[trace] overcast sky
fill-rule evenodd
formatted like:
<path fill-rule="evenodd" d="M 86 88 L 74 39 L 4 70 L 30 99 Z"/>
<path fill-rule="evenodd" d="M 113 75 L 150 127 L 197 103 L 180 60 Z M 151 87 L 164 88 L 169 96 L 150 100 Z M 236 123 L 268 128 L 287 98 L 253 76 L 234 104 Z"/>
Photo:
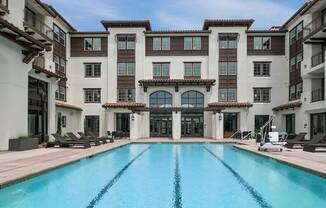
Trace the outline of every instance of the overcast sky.
<path fill-rule="evenodd" d="M 230 18 L 234 19 L 245 18 L 251 18 L 256 19 L 252 29 L 267 29 L 274 25 L 281 25 L 298 9 L 308 0 L 42 0 L 50 4 L 58 11 L 79 31 L 92 31 L 105 30 L 100 23 L 101 20 L 112 20 L 121 19 L 125 20 L 146 19 L 151 21 L 152 30 L 183 29 L 201 29 L 204 19 L 221 19 Z"/>

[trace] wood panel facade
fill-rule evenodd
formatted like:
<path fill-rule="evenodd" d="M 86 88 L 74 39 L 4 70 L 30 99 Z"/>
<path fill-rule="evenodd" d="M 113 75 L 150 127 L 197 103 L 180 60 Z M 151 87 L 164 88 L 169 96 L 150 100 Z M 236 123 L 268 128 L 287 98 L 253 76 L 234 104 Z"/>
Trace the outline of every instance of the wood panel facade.
<path fill-rule="evenodd" d="M 105 57 L 109 54 L 107 53 L 108 47 L 107 37 L 101 37 L 101 50 L 99 51 L 85 51 L 84 48 L 84 38 L 88 38 L 86 37 L 71 37 L 71 57 Z"/>
<path fill-rule="evenodd" d="M 120 89 L 134 89 L 135 87 L 135 76 L 117 76 L 117 88 Z"/>
<path fill-rule="evenodd" d="M 250 56 L 269 55 L 285 55 L 285 36 L 270 36 L 271 38 L 271 49 L 262 50 L 258 50 L 254 49 L 254 37 L 256 36 L 248 36 L 247 39 L 247 55 Z M 261 37 L 263 36 L 258 36 Z"/>
<path fill-rule="evenodd" d="M 184 36 L 170 36 L 170 50 L 153 50 L 153 37 L 146 37 L 146 50 L 145 55 L 148 56 L 208 56 L 209 54 L 209 50 L 208 36 L 201 36 L 201 49 L 199 50 L 184 50 Z"/>
<path fill-rule="evenodd" d="M 237 75 L 219 75 L 219 87 L 222 88 L 237 88 Z"/>

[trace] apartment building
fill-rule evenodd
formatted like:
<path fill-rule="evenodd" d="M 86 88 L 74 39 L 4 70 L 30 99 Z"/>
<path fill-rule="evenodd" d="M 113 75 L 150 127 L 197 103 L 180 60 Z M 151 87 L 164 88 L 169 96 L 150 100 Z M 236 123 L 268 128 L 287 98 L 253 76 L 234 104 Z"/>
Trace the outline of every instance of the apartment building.
<path fill-rule="evenodd" d="M 216 139 L 226 138 L 238 131 L 257 131 L 272 115 L 277 130 L 292 133 L 307 132 L 310 136 L 318 132 L 326 132 L 326 121 L 324 48 L 326 36 L 323 31 L 326 25 L 325 12 L 326 2 L 316 0 L 305 3 L 283 26 L 274 26 L 266 30 L 256 30 L 250 29 L 255 20 L 246 19 L 205 20 L 201 30 L 180 30 L 162 31 L 152 30 L 150 20 L 102 20 L 104 31 L 77 31 L 51 6 L 37 0 L 13 1 L 0 0 L 0 96 L 2 100 L 0 110 L 0 149 L 7 149 L 9 139 L 21 136 L 38 136 L 41 142 L 51 139 L 50 134 L 56 132 L 83 131 L 105 136 L 107 132 L 118 131 L 126 137 L 133 139 L 153 137 L 165 137 L 175 139 L 191 137 L 202 137 Z"/>

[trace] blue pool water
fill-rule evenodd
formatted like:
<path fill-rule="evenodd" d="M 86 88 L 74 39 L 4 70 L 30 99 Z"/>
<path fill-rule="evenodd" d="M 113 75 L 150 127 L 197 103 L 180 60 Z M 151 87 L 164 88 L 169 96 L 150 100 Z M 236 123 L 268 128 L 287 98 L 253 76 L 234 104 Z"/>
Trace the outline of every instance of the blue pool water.
<path fill-rule="evenodd" d="M 240 150 L 228 145 L 206 144 L 184 144 L 180 145 L 164 144 L 132 144 L 99 155 L 46 173 L 23 182 L 0 190 L 0 207 L 17 208 L 76 208 L 166 208 L 213 208 L 220 207 L 227 208 L 286 207 L 326 208 L 326 179 L 308 173 L 281 163 Z"/>

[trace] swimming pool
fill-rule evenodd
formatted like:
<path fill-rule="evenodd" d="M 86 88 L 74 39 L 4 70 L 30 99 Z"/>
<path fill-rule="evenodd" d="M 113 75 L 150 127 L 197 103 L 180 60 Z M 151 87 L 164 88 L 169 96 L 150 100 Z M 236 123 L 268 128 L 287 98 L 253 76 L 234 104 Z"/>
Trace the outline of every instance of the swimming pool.
<path fill-rule="evenodd" d="M 235 148 L 230 145 L 204 144 L 131 144 L 54 170 L 0 190 L 0 207 L 48 208 L 61 207 L 73 208 L 77 207 L 94 208 L 105 208 L 109 207 L 118 208 L 186 208 L 246 207 L 250 208 L 261 207 L 326 207 L 326 179 L 308 173 L 275 161 Z"/>

